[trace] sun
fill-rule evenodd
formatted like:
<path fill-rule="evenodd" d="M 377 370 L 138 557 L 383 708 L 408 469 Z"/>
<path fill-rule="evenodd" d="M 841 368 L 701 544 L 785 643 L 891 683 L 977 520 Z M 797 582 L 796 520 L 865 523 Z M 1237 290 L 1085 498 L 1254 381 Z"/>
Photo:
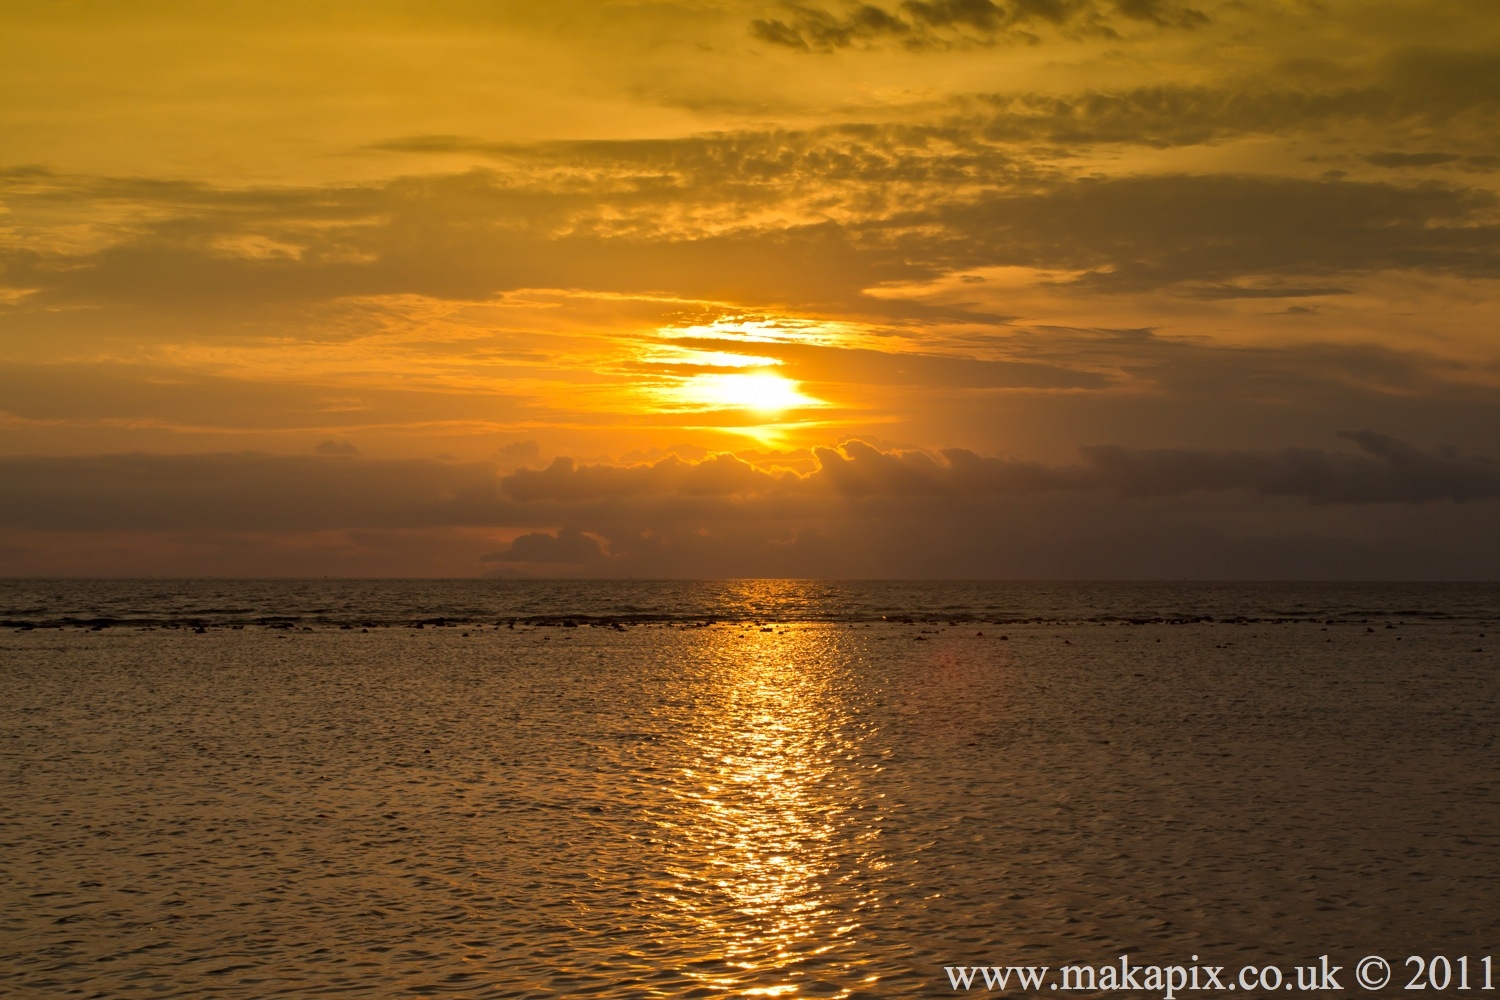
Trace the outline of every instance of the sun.
<path fill-rule="evenodd" d="M 772 414 L 796 408 L 823 405 L 822 401 L 802 393 L 799 382 L 768 372 L 744 373 L 707 373 L 691 376 L 672 389 L 672 395 L 679 401 L 688 405 L 718 409 L 743 409 L 765 414 Z"/>

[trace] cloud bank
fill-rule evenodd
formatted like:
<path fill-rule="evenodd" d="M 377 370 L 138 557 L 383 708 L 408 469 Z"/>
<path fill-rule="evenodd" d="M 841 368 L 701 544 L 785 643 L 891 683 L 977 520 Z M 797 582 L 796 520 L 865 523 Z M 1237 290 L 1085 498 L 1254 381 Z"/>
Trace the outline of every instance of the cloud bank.
<path fill-rule="evenodd" d="M 1335 566 L 1360 575 L 1398 570 L 1431 572 L 1436 560 L 1468 574 L 1499 568 L 1500 547 L 1457 536 L 1500 510 L 1500 461 L 1447 448 L 1422 449 L 1371 431 L 1342 434 L 1353 450 L 1289 448 L 1272 451 L 1088 447 L 1074 464 L 1055 465 L 984 456 L 965 450 L 890 450 L 854 440 L 814 451 L 810 472 L 760 466 L 728 454 L 630 464 L 581 464 L 568 458 L 503 474 L 493 463 L 377 460 L 345 455 L 282 457 L 253 454 L 0 458 L 0 532 L 12 540 L 0 559 L 27 566 L 27 538 L 109 539 L 112 546 L 192 547 L 183 536 L 222 553 L 232 538 L 340 536 L 320 558 L 337 567 L 341 545 L 395 571 L 411 572 L 411 539 L 430 536 L 444 551 L 448 575 L 493 571 L 548 575 L 1056 576 L 1089 570 L 1096 576 L 1192 565 L 1191 575 L 1309 575 L 1308 553 L 1343 552 Z M 384 564 L 370 552 L 391 548 Z"/>
<path fill-rule="evenodd" d="M 1237 490 L 1264 497 L 1288 497 L 1314 504 L 1456 503 L 1500 497 L 1500 460 L 1444 448 L 1427 451 L 1372 431 L 1349 431 L 1339 435 L 1359 447 L 1356 453 L 1292 447 L 1272 452 L 1236 450 L 1142 449 L 1117 445 L 1085 446 L 1080 464 L 1061 466 L 982 456 L 968 450 L 885 451 L 856 439 L 834 448 L 815 448 L 816 470 L 806 475 L 767 473 L 732 455 L 720 455 L 694 463 L 670 457 L 646 466 L 579 465 L 562 457 L 543 470 L 520 469 L 499 481 L 500 493 L 523 503 L 546 501 L 576 503 L 651 496 L 744 498 L 807 495 L 852 498 L 909 497 L 1003 497 L 1048 492 L 1109 492 L 1132 497 L 1178 497 L 1200 492 Z"/>

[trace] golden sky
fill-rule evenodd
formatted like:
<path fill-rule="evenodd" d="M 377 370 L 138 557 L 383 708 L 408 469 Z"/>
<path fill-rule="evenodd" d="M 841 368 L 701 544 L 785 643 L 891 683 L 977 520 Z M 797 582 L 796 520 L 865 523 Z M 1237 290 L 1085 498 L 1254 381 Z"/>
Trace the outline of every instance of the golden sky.
<path fill-rule="evenodd" d="M 430 0 L 326 4 L 48 1 L 0 5 L 0 573 L 260 575 L 1495 576 L 1500 421 L 1500 6 L 1488 0 L 907 0 L 899 3 Z"/>

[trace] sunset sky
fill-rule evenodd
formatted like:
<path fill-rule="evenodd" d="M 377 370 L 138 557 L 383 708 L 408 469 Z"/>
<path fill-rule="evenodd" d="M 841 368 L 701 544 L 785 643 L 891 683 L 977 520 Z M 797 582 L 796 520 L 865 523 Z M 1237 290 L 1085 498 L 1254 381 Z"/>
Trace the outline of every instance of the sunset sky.
<path fill-rule="evenodd" d="M 336 3 L 17 0 L 0 6 L 0 575 L 23 575 L 1218 578 L 1496 578 L 1500 565 L 1500 7 L 1491 0 L 914 0 L 861 3 L 742 0 L 439 0 Z"/>

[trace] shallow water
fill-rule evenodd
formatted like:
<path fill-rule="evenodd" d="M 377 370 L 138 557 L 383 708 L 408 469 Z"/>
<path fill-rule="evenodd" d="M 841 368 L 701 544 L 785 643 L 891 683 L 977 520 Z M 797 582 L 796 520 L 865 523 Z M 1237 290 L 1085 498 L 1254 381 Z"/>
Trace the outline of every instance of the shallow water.
<path fill-rule="evenodd" d="M 1373 617 L 1369 597 L 1343 592 L 1296 621 L 1086 624 L 1087 602 L 1073 601 L 1071 623 L 793 622 L 712 625 L 371 627 L 39 628 L 0 636 L 0 996 L 105 996 L 952 996 L 944 966 L 1138 962 L 1305 963 L 1326 952 L 1346 968 L 1365 953 L 1487 955 L 1500 929 L 1496 652 L 1482 587 L 1421 620 Z M 1395 611 L 1443 607 L 1417 587 L 1382 599 Z"/>

